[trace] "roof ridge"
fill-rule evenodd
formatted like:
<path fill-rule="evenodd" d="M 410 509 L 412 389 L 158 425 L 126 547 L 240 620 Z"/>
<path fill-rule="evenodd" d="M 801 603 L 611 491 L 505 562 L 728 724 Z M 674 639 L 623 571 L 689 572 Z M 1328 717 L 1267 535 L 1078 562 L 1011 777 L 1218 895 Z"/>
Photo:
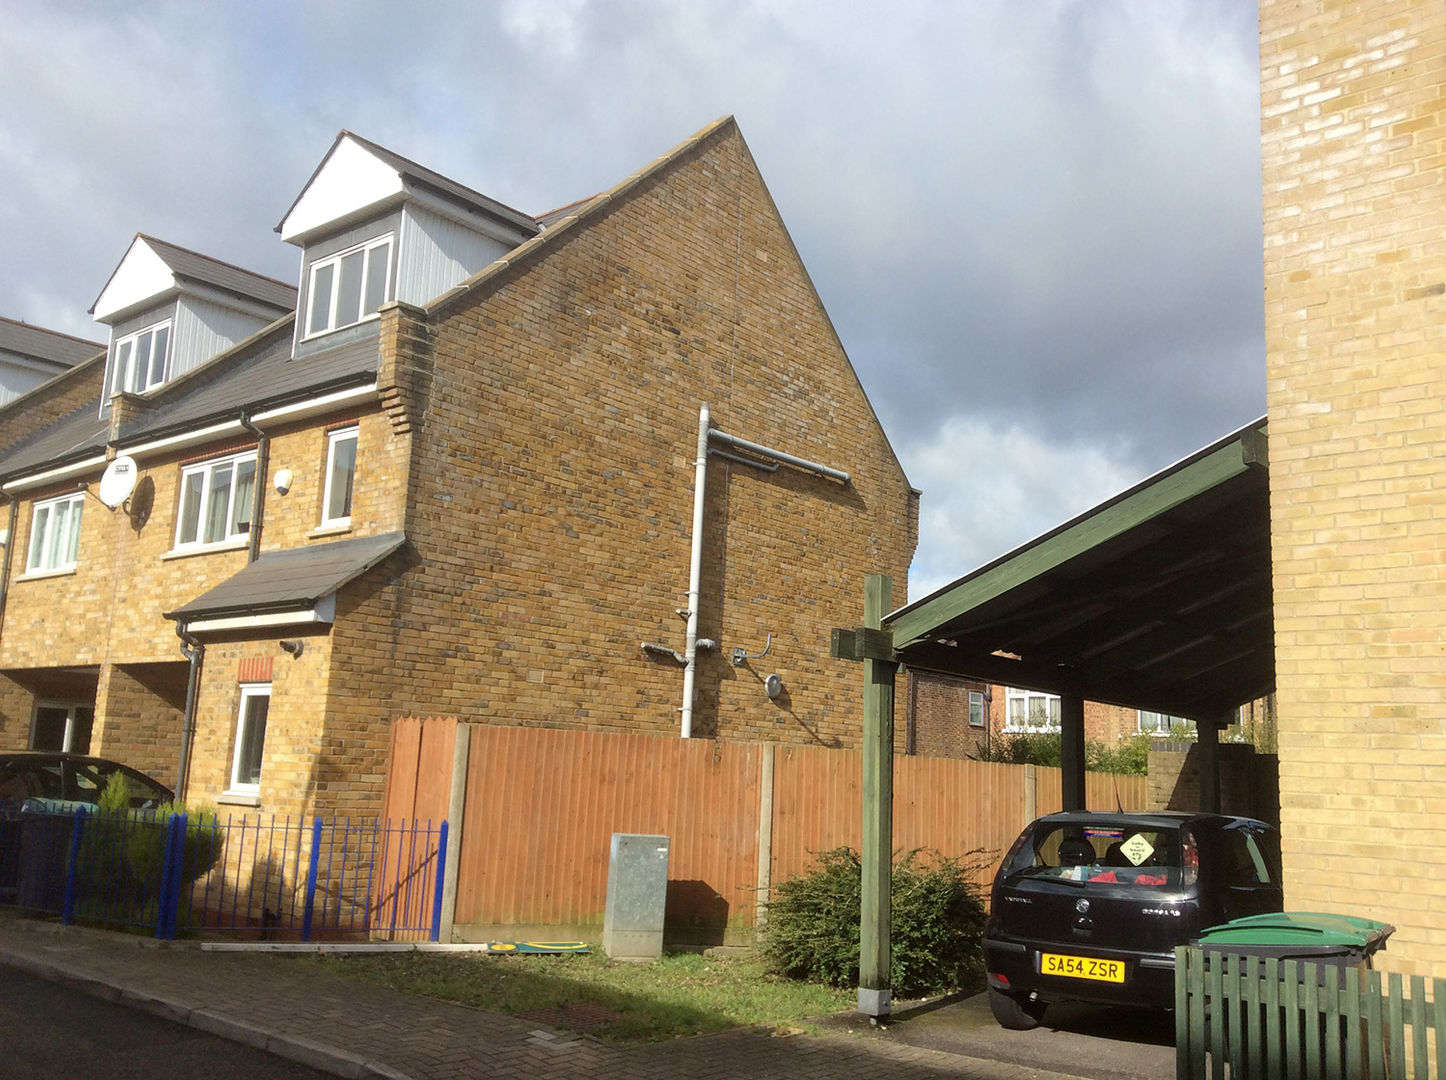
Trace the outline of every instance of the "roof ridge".
<path fill-rule="evenodd" d="M 58 337 L 63 337 L 81 344 L 92 345 L 99 349 L 106 349 L 105 343 L 54 330 L 34 324 L 22 319 L 16 319 L 0 315 L 0 321 L 14 326 L 21 327 L 36 332 Z"/>
<path fill-rule="evenodd" d="M 566 204 L 560 210 L 576 204 L 579 209 L 517 246 L 464 281 L 453 287 L 421 308 L 429 316 L 437 314 L 514 265 L 528 261 L 546 246 L 560 242 L 556 238 L 586 224 L 605 207 L 612 204 L 723 129 L 737 123 L 733 114 L 726 114 L 712 122 L 603 192 L 573 204 Z"/>
<path fill-rule="evenodd" d="M 143 232 L 136 232 L 135 239 L 145 240 L 148 244 L 159 245 L 256 278 L 296 291 L 296 285 L 228 261 Z"/>

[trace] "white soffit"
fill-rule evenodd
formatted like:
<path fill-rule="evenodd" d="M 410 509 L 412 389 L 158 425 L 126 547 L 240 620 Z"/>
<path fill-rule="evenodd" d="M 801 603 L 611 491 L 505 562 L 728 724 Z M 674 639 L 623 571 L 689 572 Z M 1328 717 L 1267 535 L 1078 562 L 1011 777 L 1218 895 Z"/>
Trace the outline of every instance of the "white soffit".
<path fill-rule="evenodd" d="M 137 235 L 91 310 L 96 322 L 105 322 L 116 314 L 177 287 L 176 279 L 170 268 L 142 237 Z"/>
<path fill-rule="evenodd" d="M 280 233 L 283 240 L 292 242 L 312 231 L 403 193 L 403 180 L 397 170 L 379 159 L 348 136 L 342 136 L 281 224 Z"/>

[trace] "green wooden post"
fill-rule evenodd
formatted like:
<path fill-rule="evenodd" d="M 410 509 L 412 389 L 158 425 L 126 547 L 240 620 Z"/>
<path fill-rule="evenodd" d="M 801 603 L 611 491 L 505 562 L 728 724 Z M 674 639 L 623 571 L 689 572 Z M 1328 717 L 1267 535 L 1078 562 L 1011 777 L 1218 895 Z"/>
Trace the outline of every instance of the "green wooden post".
<path fill-rule="evenodd" d="M 1086 801 L 1085 771 L 1084 698 L 1078 693 L 1061 694 L 1061 722 L 1062 810 L 1069 811 L 1087 809 Z"/>
<path fill-rule="evenodd" d="M 1197 722 L 1197 744 L 1199 787 L 1199 808 L 1202 812 L 1219 813 L 1221 805 L 1220 791 L 1219 738 L 1220 726 L 1213 720 L 1208 719 Z"/>
<path fill-rule="evenodd" d="M 889 1016 L 891 1005 L 890 964 L 893 732 L 894 682 L 897 662 L 867 655 L 864 662 L 862 777 L 862 877 L 858 1011 L 876 1020 Z M 864 627 L 878 630 L 892 605 L 892 579 L 885 575 L 870 575 L 866 578 Z"/>

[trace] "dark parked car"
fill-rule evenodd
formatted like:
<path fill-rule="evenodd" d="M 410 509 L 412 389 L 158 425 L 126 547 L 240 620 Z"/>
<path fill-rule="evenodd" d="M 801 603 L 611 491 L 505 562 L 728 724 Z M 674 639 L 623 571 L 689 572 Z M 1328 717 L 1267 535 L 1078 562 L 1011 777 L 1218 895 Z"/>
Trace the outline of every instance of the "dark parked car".
<path fill-rule="evenodd" d="M 170 789 L 135 769 L 107 759 L 60 752 L 38 751 L 0 752 L 0 901 L 12 901 L 21 878 L 23 809 L 31 799 L 76 804 L 96 804 L 111 775 L 120 773 L 130 789 L 130 804 L 133 809 L 151 809 L 171 800 L 174 796 Z"/>
<path fill-rule="evenodd" d="M 13 803 L 33 798 L 96 804 L 113 773 L 119 773 L 130 787 L 132 808 L 152 808 L 173 798 L 172 790 L 131 767 L 102 758 L 59 752 L 35 751 L 0 752 L 0 803 Z"/>
<path fill-rule="evenodd" d="M 1041 817 L 1026 828 L 1005 857 L 994 880 L 984 945 L 991 1010 L 1002 1027 L 1021 1030 L 1037 1027 L 1048 1003 L 1067 1000 L 1160 1008 L 1173 1006 L 1175 946 L 1190 943 L 1202 930 L 1243 916 L 1283 910 L 1278 832 L 1268 824 L 1252 819 L 1211 814 L 1068 812 Z"/>

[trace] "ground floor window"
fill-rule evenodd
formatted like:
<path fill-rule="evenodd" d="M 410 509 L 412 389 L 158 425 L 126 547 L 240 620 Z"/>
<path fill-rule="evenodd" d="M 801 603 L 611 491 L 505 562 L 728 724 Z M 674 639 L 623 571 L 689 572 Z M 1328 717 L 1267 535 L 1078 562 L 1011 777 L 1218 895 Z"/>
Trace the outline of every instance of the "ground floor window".
<path fill-rule="evenodd" d="M 1191 720 L 1162 713 L 1139 709 L 1138 732 L 1169 736 L 1175 728 L 1182 729 L 1189 734 L 1194 735 L 1196 725 Z"/>
<path fill-rule="evenodd" d="M 236 736 L 229 790 L 235 794 L 258 795 L 271 688 L 270 684 L 242 684 Z"/>
<path fill-rule="evenodd" d="M 34 711 L 32 726 L 31 749 L 69 752 L 79 754 L 89 754 L 95 710 L 92 705 L 49 702 L 37 702 Z"/>
<path fill-rule="evenodd" d="M 1007 713 L 1006 718 L 1006 731 L 1058 731 L 1061 725 L 1060 696 L 1012 688 L 1006 688 Z"/>

